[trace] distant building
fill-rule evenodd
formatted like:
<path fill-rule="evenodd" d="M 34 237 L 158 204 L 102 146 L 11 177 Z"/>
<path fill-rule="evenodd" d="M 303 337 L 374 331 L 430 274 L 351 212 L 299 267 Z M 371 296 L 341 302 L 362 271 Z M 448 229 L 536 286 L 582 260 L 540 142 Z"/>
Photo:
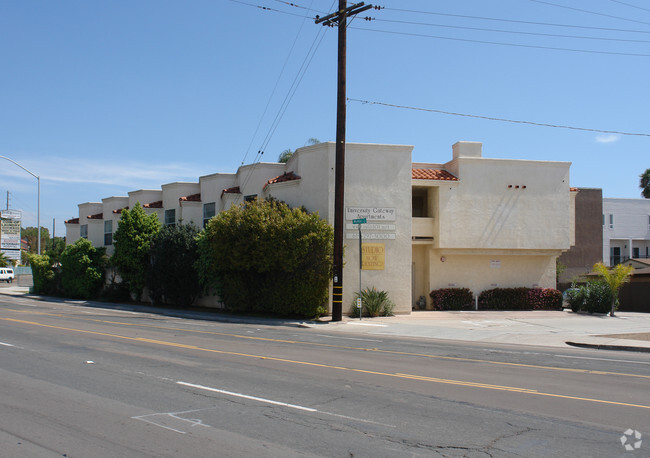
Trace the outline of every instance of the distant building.
<path fill-rule="evenodd" d="M 347 143 L 346 147 L 344 313 L 351 308 L 353 295 L 359 286 L 358 227 L 352 219 L 367 218 L 362 230 L 364 258 L 361 286 L 386 290 L 396 305 L 395 313 L 409 313 L 421 295 L 429 301 L 429 292 L 435 288 L 468 287 L 475 295 L 494 287 L 556 287 L 556 259 L 574 243 L 574 207 L 576 195 L 569 187 L 570 162 L 557 162 L 484 158 L 479 142 L 459 142 L 454 145 L 451 160 L 443 164 L 411 162 L 412 146 Z M 130 192 L 128 197 L 112 197 L 97 203 L 79 204 L 79 217 L 66 222 L 67 243 L 73 243 L 80 237 L 86 237 L 96 246 L 112 246 L 112 234 L 117 228 L 120 209 L 140 202 L 148 213 L 155 212 L 162 224 L 193 223 L 201 229 L 210 218 L 234 205 L 251 199 L 273 197 L 292 206 L 303 206 L 332 223 L 334 219 L 334 182 L 335 142 L 300 147 L 286 163 L 259 163 L 242 166 L 234 173 L 219 173 L 203 176 L 195 183 L 171 183 L 162 185 L 161 190 L 143 190 Z M 202 298 L 203 305 L 213 305 L 214 298 Z"/>
<path fill-rule="evenodd" d="M 636 199 L 604 198 L 603 203 L 602 223 L 603 231 L 603 250 L 602 259 L 606 265 L 611 266 L 625 262 L 630 259 L 650 259 L 650 199 Z"/>
<path fill-rule="evenodd" d="M 559 262 L 565 266 L 564 272 L 559 276 L 558 287 L 563 290 L 569 287 L 574 279 L 578 279 L 592 271 L 593 264 L 602 261 L 603 249 L 603 229 L 602 222 L 603 206 L 602 189 L 572 188 L 572 193 L 575 193 L 575 242 L 571 248 L 559 257 Z"/>

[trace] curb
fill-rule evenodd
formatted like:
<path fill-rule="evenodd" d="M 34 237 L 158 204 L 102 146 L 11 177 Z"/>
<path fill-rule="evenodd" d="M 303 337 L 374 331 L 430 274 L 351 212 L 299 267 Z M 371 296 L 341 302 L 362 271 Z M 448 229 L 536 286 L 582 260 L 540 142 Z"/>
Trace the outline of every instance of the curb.
<path fill-rule="evenodd" d="M 573 342 L 565 341 L 566 344 L 574 347 L 595 349 L 604 350 L 624 351 L 639 352 L 650 353 L 650 348 L 646 347 L 624 346 L 616 345 L 596 344 L 592 344 Z"/>

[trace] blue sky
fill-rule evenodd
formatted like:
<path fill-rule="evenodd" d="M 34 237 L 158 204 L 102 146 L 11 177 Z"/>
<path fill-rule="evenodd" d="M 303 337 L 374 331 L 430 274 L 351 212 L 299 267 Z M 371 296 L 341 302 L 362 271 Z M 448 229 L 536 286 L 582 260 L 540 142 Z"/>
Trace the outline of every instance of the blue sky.
<path fill-rule="evenodd" d="M 41 225 L 51 228 L 55 218 L 57 235 L 64 235 L 64 220 L 77 216 L 77 204 L 176 181 L 197 181 L 199 176 L 219 172 L 234 172 L 242 162 L 251 163 L 263 149 L 262 161 L 275 161 L 281 150 L 303 146 L 311 137 L 328 142 L 335 139 L 337 29 L 315 25 L 312 17 L 333 11 L 338 2 L 327 0 L 292 0 L 293 6 L 279 0 L 157 0 L 67 1 L 0 0 L 0 155 L 9 157 L 41 177 Z M 537 126 L 348 101 L 347 141 L 414 145 L 413 161 L 441 163 L 451 159 L 451 145 L 459 140 L 482 141 L 485 157 L 571 161 L 571 186 L 602 188 L 604 197 L 640 198 L 639 175 L 650 166 L 649 81 L 650 70 L 650 4 L 641 0 L 383 0 L 384 9 L 362 13 L 375 21 L 358 18 L 349 23 L 347 95 L 351 99 L 479 116 L 644 135 L 630 135 Z M 0 207 L 5 208 L 8 190 L 11 208 L 24 210 L 24 226 L 36 225 L 36 180 L 9 162 L 0 159 Z"/>

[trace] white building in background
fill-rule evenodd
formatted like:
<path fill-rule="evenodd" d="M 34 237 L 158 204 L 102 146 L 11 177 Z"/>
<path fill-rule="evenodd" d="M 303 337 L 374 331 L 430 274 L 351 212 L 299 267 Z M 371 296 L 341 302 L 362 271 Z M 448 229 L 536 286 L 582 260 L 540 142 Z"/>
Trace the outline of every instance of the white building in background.
<path fill-rule="evenodd" d="M 476 294 L 494 287 L 555 287 L 555 259 L 574 243 L 574 194 L 569 187 L 569 163 L 483 158 L 481 142 L 458 142 L 453 147 L 452 160 L 443 164 L 411 163 L 412 146 L 347 143 L 346 148 L 345 223 L 344 312 L 350 310 L 354 293 L 359 287 L 358 226 L 351 221 L 366 217 L 367 223 L 362 225 L 363 257 L 362 286 L 386 290 L 396 305 L 395 313 L 409 313 L 420 296 L 427 298 L 430 290 L 451 287 L 468 287 Z M 165 183 L 160 190 L 141 190 L 128 193 L 128 207 L 140 202 L 147 212 L 156 212 L 162 224 L 193 223 L 200 228 L 214 215 L 246 200 L 273 197 L 294 206 L 303 206 L 333 224 L 335 143 L 331 142 L 299 148 L 286 164 L 260 163 L 242 166 L 234 174 L 218 173 L 199 177 L 198 183 Z M 112 197 L 99 204 L 79 204 L 79 217 L 66 222 L 68 244 L 81 237 L 81 227 L 87 224 L 86 236 L 97 246 L 104 246 L 110 238 L 104 230 L 106 220 L 111 220 L 112 230 L 117 229 L 117 206 L 125 204 L 126 198 Z M 213 298 L 203 298 L 203 305 L 212 305 Z M 110 212 L 102 211 L 102 205 L 112 204 Z"/>
<path fill-rule="evenodd" d="M 603 261 L 609 266 L 613 266 L 631 259 L 650 259 L 650 199 L 603 198 Z"/>

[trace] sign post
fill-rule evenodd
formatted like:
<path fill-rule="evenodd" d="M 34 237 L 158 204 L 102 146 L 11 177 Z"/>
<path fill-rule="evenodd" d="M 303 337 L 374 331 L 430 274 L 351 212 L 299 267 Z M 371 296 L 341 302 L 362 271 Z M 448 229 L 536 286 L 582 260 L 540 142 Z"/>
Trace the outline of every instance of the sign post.
<path fill-rule="evenodd" d="M 362 298 L 361 300 L 362 286 L 361 277 L 363 265 L 362 237 L 361 228 L 362 224 L 368 223 L 366 218 L 358 218 L 353 220 L 353 224 L 358 224 L 359 238 L 359 297 L 357 301 L 357 307 L 359 308 L 360 320 L 362 319 Z"/>

